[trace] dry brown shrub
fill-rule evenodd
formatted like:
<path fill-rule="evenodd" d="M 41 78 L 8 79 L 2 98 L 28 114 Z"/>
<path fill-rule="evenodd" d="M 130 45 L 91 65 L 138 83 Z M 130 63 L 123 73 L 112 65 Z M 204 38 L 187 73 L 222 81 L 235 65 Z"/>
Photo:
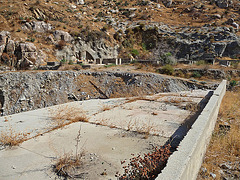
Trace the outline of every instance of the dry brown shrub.
<path fill-rule="evenodd" d="M 112 107 L 108 105 L 103 105 L 101 109 L 102 111 L 106 111 L 112 109 Z"/>
<path fill-rule="evenodd" d="M 64 64 L 60 66 L 58 70 L 64 71 L 71 70 L 76 70 L 77 71 L 82 69 L 82 66 L 78 64 L 68 65 L 70 64 Z"/>
<path fill-rule="evenodd" d="M 53 123 L 55 127 L 60 128 L 71 123 L 76 122 L 88 122 L 88 118 L 85 113 L 81 108 L 78 108 L 66 105 L 61 105 L 63 106 L 59 106 L 53 109 L 52 107 L 49 111 L 51 115 L 51 119 L 53 120 Z"/>
<path fill-rule="evenodd" d="M 56 159 L 56 161 L 53 167 L 54 170 L 57 175 L 62 176 L 66 178 L 71 177 L 69 178 L 74 178 L 76 169 L 82 166 L 83 165 L 82 158 L 84 155 L 85 154 L 83 148 L 79 149 L 81 134 L 81 126 L 80 128 L 77 135 L 76 140 L 75 150 L 75 154 L 72 153 L 74 152 L 68 153 L 64 153 L 63 155 Z"/>
<path fill-rule="evenodd" d="M 28 137 L 29 133 L 17 132 L 11 127 L 8 127 L 10 128 L 6 130 L 1 132 L 0 137 L 0 144 L 3 146 L 14 146 L 18 145 L 24 141 L 27 140 L 27 135 Z"/>
<path fill-rule="evenodd" d="M 198 103 L 192 102 L 190 102 L 186 104 L 185 109 L 191 111 L 191 112 L 195 112 L 199 110 L 199 106 Z"/>
<path fill-rule="evenodd" d="M 56 47 L 60 50 L 61 50 L 66 46 L 66 42 L 64 40 L 60 40 L 57 45 Z"/>

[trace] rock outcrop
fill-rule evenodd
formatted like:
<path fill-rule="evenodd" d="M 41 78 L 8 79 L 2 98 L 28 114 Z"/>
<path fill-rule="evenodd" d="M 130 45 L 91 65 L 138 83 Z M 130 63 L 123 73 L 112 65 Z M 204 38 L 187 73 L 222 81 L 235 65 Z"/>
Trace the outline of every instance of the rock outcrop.
<path fill-rule="evenodd" d="M 198 60 L 214 60 L 215 57 L 220 57 L 224 56 L 229 57 L 235 57 L 239 55 L 240 49 L 240 38 L 227 27 L 207 27 L 207 26 L 200 28 L 192 28 L 188 27 L 182 28 L 178 32 L 165 26 L 158 26 L 158 38 L 161 43 L 161 39 L 165 39 L 169 43 L 169 47 L 171 47 L 168 51 L 175 51 L 176 57 L 177 59 Z"/>
<path fill-rule="evenodd" d="M 17 72 L 0 74 L 0 95 L 1 111 L 3 115 L 11 114 L 59 104 L 68 102 L 74 100 L 81 100 L 91 98 L 98 98 L 121 97 L 133 96 L 146 94 L 151 94 L 161 92 L 173 92 L 198 88 L 200 86 L 190 82 L 175 78 L 174 79 L 157 74 L 132 73 L 120 72 L 101 72 L 79 71 L 48 71 L 46 72 Z"/>
<path fill-rule="evenodd" d="M 25 69 L 32 68 L 35 66 L 37 66 L 45 61 L 47 57 L 46 56 L 41 50 L 38 50 L 34 44 L 29 42 L 20 42 L 11 40 L 11 38 L 10 33 L 6 31 L 2 31 L 1 33 L 0 31 L 0 59 L 3 64 L 10 66 L 15 67 L 18 69 Z"/>
<path fill-rule="evenodd" d="M 64 59 L 68 61 L 71 60 L 73 61 L 78 60 L 89 60 L 104 59 L 117 58 L 118 54 L 117 50 L 118 46 L 117 45 L 113 47 L 109 46 L 107 46 L 103 39 L 100 38 L 96 40 L 89 41 L 85 41 L 80 37 L 76 37 L 75 39 L 67 32 L 58 30 L 53 33 L 54 39 L 55 40 L 50 40 L 50 36 L 49 39 L 50 41 L 54 41 L 59 48 L 56 49 L 55 53 L 56 59 L 60 60 Z M 64 45 L 61 43 L 68 43 L 68 45 Z"/>
<path fill-rule="evenodd" d="M 48 23 L 46 23 L 43 21 L 33 21 L 31 22 L 26 22 L 24 23 L 26 24 L 22 25 L 22 29 L 26 31 L 33 31 L 43 33 L 45 33 L 53 29 L 52 25 Z"/>

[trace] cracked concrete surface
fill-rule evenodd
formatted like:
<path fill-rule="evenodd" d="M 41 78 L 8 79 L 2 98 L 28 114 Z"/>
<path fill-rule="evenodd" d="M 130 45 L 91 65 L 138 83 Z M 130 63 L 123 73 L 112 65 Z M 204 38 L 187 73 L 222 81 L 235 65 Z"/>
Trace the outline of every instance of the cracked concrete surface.
<path fill-rule="evenodd" d="M 0 132 L 7 131 L 10 125 L 17 132 L 30 132 L 29 137 L 34 137 L 15 147 L 9 148 L 3 148 L 0 152 L 0 179 L 53 179 L 58 178 L 53 171 L 52 167 L 55 162 L 56 158 L 60 157 L 62 154 L 75 151 L 76 139 L 79 129 L 81 128 L 80 148 L 86 153 L 82 160 L 84 162 L 82 167 L 78 171 L 80 179 L 116 179 L 115 174 L 122 171 L 121 161 L 131 158 L 131 154 L 146 153 L 151 151 L 154 146 L 162 146 L 179 127 L 190 114 L 190 111 L 184 109 L 187 103 L 200 102 L 209 91 L 198 90 L 191 92 L 169 93 L 163 93 L 152 96 L 126 99 L 126 98 L 100 100 L 99 99 L 75 102 L 27 112 L 0 118 Z M 68 108 L 78 110 L 89 118 L 89 122 L 76 122 L 59 129 L 48 132 L 54 125 L 51 117 L 53 112 L 66 109 Z M 100 175 L 105 171 L 107 175 Z M 146 138 L 146 133 L 149 134 Z"/>

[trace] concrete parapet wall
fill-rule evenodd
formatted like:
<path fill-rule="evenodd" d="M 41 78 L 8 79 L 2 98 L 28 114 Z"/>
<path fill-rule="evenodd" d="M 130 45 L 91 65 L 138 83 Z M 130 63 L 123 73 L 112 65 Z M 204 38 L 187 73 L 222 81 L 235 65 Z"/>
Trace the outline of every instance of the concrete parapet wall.
<path fill-rule="evenodd" d="M 222 99 L 225 94 L 226 90 L 226 80 L 223 80 L 222 82 L 214 92 L 208 103 L 187 134 L 180 144 L 177 150 L 170 157 L 166 166 L 163 170 L 161 174 L 160 173 L 156 180 L 192 180 L 196 179 L 199 170 L 201 166 L 204 155 L 214 129 L 219 110 Z"/>

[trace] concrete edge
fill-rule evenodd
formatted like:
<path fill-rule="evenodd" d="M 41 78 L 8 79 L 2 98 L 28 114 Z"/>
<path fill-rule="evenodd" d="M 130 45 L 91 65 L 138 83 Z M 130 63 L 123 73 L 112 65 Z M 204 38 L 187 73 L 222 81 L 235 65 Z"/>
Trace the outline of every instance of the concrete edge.
<path fill-rule="evenodd" d="M 211 138 L 212 133 L 214 129 L 219 110 L 222 99 L 225 94 L 226 90 L 226 85 L 227 81 L 223 80 L 215 91 L 207 104 L 185 137 L 181 142 L 179 146 L 175 152 L 171 155 L 166 166 L 158 176 L 156 179 L 159 180 L 192 180 L 196 179 L 199 170 L 208 145 Z"/>

